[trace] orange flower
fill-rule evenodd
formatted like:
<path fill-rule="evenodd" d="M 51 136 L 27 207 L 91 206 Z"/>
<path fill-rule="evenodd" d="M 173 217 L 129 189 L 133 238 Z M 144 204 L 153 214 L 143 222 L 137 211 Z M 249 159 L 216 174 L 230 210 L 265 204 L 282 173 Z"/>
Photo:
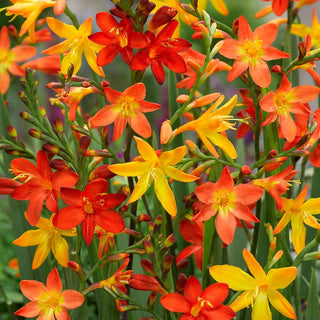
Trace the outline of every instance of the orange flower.
<path fill-rule="evenodd" d="M 54 54 L 54 55 L 37 58 L 29 61 L 25 63 L 21 66 L 23 69 L 29 68 L 38 70 L 48 74 L 57 75 L 57 74 L 60 70 L 60 58 L 59 54 Z"/>
<path fill-rule="evenodd" d="M 260 107 L 265 111 L 270 113 L 262 125 L 264 126 L 270 124 L 278 119 L 281 130 L 287 141 L 291 142 L 295 138 L 296 132 L 296 126 L 295 121 L 291 118 L 290 113 L 306 115 L 310 114 L 310 109 L 306 106 L 304 104 L 317 98 L 320 92 L 320 88 L 308 85 L 299 86 L 292 88 L 291 84 L 284 74 L 280 87 L 275 92 L 271 91 L 266 94 L 260 101 Z"/>
<path fill-rule="evenodd" d="M 152 132 L 149 122 L 143 113 L 145 112 L 149 112 L 159 109 L 160 105 L 156 103 L 147 102 L 143 100 L 146 94 L 146 89 L 143 83 L 140 82 L 128 88 L 123 92 L 119 92 L 110 88 L 104 88 L 106 96 L 111 105 L 107 105 L 97 112 L 93 117 L 88 120 L 90 127 L 95 127 L 104 126 L 115 122 L 113 140 L 117 140 L 122 134 L 128 122 L 134 131 L 145 138 L 149 138 Z"/>
<path fill-rule="evenodd" d="M 278 211 L 280 211 L 282 207 L 282 199 L 280 195 L 284 194 L 288 189 L 290 185 L 290 180 L 296 175 L 297 171 L 293 169 L 293 165 L 291 165 L 281 172 L 275 175 L 265 178 L 257 179 L 253 180 L 253 185 L 258 186 L 262 188 L 268 192 L 274 199 L 276 203 L 276 207 Z"/>
<path fill-rule="evenodd" d="M 12 74 L 18 76 L 25 76 L 25 71 L 16 63 L 19 62 L 24 61 L 29 59 L 36 55 L 36 48 L 28 45 L 19 45 L 15 47 L 10 50 L 10 40 L 7 27 L 3 26 L 1 30 L 0 37 L 0 79 L 1 77 L 0 86 L 0 90 L 1 94 L 5 94 L 9 87 L 10 83 L 10 77 L 8 71 Z"/>
<path fill-rule="evenodd" d="M 35 24 L 38 17 L 45 8 L 53 7 L 56 15 L 62 14 L 64 10 L 66 5 L 65 0 L 10 0 L 14 4 L 8 7 L 7 6 L 7 11 L 6 15 L 20 15 L 27 19 L 25 21 L 22 25 L 19 34 L 20 37 L 29 31 L 29 35 L 33 44 L 35 41 L 35 35 L 34 37 L 35 29 Z"/>
<path fill-rule="evenodd" d="M 16 188 L 11 195 L 13 199 L 20 200 L 29 200 L 29 202 L 26 214 L 26 218 L 31 225 L 36 225 L 39 221 L 43 205 L 46 200 L 46 207 L 53 212 L 57 212 L 58 208 L 58 195 L 61 186 L 68 187 L 74 186 L 78 180 L 78 175 L 74 172 L 70 170 L 60 170 L 53 173 L 49 165 L 49 161 L 44 152 L 45 151 L 40 150 L 37 155 L 36 161 L 37 163 L 37 168 L 31 161 L 21 158 L 15 159 L 11 161 L 11 171 L 15 174 L 17 179 L 18 179 L 25 183 Z"/>
<path fill-rule="evenodd" d="M 223 44 L 222 48 L 219 51 L 220 54 L 230 59 L 236 59 L 231 70 L 228 75 L 228 81 L 231 81 L 235 79 L 249 68 L 249 73 L 255 83 L 264 88 L 269 86 L 271 82 L 271 75 L 266 61 L 282 58 L 288 58 L 290 55 L 275 48 L 269 45 L 275 40 L 277 33 L 277 25 L 272 23 L 266 24 L 259 26 L 253 33 L 246 19 L 242 16 L 239 17 L 239 29 L 238 34 L 239 40 L 231 39 L 222 40 Z"/>
<path fill-rule="evenodd" d="M 84 296 L 76 290 L 66 290 L 62 292 L 62 283 L 57 270 L 56 267 L 49 273 L 46 283 L 46 287 L 43 283 L 33 280 L 24 280 L 20 282 L 20 287 L 23 294 L 31 301 L 14 313 L 16 315 L 31 318 L 38 316 L 37 319 L 45 320 L 64 319 L 66 320 L 70 318 L 66 309 L 75 309 L 82 305 L 84 301 Z"/>
<path fill-rule="evenodd" d="M 215 222 L 217 232 L 223 242 L 228 245 L 232 243 L 237 223 L 237 218 L 245 221 L 260 222 L 253 214 L 250 209 L 262 196 L 263 192 L 260 188 L 247 184 L 241 184 L 234 187 L 234 182 L 230 174 L 228 166 L 223 170 L 217 183 L 208 182 L 196 187 L 195 192 L 200 201 L 205 204 L 197 215 L 194 216 L 193 221 L 205 221 L 216 215 Z"/>

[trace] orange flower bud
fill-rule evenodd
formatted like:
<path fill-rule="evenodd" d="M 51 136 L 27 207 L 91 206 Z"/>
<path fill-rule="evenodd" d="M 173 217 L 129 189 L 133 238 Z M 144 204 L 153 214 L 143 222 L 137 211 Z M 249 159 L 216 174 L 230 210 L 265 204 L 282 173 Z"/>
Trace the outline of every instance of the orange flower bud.
<path fill-rule="evenodd" d="M 170 120 L 166 120 L 162 123 L 160 131 L 160 143 L 163 144 L 167 143 L 170 139 L 172 136 L 172 129 L 171 125 Z"/>
<path fill-rule="evenodd" d="M 140 262 L 140 263 L 142 267 L 146 272 L 152 276 L 156 277 L 157 275 L 157 274 L 151 261 L 144 259 L 143 258 Z"/>
<path fill-rule="evenodd" d="M 185 94 L 182 94 L 178 96 L 176 100 L 177 103 L 185 103 L 189 100 L 189 96 Z"/>

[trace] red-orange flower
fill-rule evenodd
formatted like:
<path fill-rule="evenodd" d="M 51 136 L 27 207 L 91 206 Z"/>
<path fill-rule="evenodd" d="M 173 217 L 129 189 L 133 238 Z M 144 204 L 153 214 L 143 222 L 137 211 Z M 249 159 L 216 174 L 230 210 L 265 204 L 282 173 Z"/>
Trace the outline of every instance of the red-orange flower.
<path fill-rule="evenodd" d="M 43 205 L 45 203 L 47 208 L 52 212 L 58 212 L 58 195 L 61 187 L 72 187 L 78 182 L 78 175 L 74 172 L 70 170 L 60 170 L 53 173 L 49 165 L 49 161 L 44 151 L 40 150 L 37 155 L 36 161 L 37 165 L 36 167 L 31 161 L 21 158 L 15 159 L 11 161 L 11 171 L 15 174 L 17 179 L 18 179 L 25 183 L 16 188 L 11 195 L 13 199 L 20 200 L 29 200 L 29 202 L 26 214 L 26 218 L 31 225 L 36 225 L 39 221 Z"/>
<path fill-rule="evenodd" d="M 280 87 L 275 92 L 269 91 L 260 101 L 260 107 L 265 111 L 270 113 L 262 125 L 264 126 L 270 124 L 278 119 L 280 128 L 287 141 L 291 142 L 295 138 L 296 132 L 296 126 L 295 121 L 291 118 L 290 113 L 306 115 L 310 114 L 310 109 L 305 104 L 317 98 L 320 92 L 320 88 L 314 86 L 306 85 L 299 86 L 292 88 L 291 84 L 284 74 Z"/>
<path fill-rule="evenodd" d="M 290 185 L 290 180 L 296 175 L 297 171 L 293 169 L 293 165 L 291 165 L 281 172 L 275 175 L 269 177 L 258 179 L 253 180 L 253 185 L 258 186 L 262 188 L 268 192 L 274 199 L 276 203 L 276 207 L 278 211 L 280 211 L 282 207 L 282 200 L 281 195 L 285 193 Z"/>
<path fill-rule="evenodd" d="M 170 293 L 166 294 L 160 298 L 160 304 L 167 309 L 173 312 L 184 313 L 178 320 L 206 320 L 215 319 L 224 320 L 233 319 L 235 316 L 235 312 L 229 307 L 222 304 L 228 295 L 229 289 L 228 285 L 224 283 L 216 283 L 208 286 L 203 292 L 199 280 L 193 276 L 190 276 L 187 281 L 184 288 L 184 296 L 177 293 Z"/>
<path fill-rule="evenodd" d="M 192 222 L 186 219 L 181 219 L 179 226 L 180 235 L 181 234 L 185 241 L 189 242 L 193 245 L 186 247 L 178 254 L 176 259 L 177 263 L 193 254 L 194 254 L 194 258 L 197 266 L 202 271 L 203 253 L 203 242 L 204 226 L 203 222 Z"/>
<path fill-rule="evenodd" d="M 36 53 L 36 48 L 28 45 L 19 45 L 11 49 L 10 48 L 10 40 L 7 26 L 3 26 L 0 33 L 0 79 L 1 77 L 0 86 L 0 90 L 1 94 L 5 94 L 9 87 L 10 83 L 10 76 L 8 72 L 14 75 L 19 76 L 25 76 L 25 71 L 16 63 L 27 60 L 33 57 Z"/>
<path fill-rule="evenodd" d="M 231 70 L 228 75 L 228 81 L 231 81 L 235 79 L 243 72 L 249 68 L 249 73 L 255 83 L 264 88 L 269 86 L 271 82 L 271 75 L 266 61 L 282 58 L 288 58 L 290 55 L 275 48 L 270 46 L 275 39 L 277 34 L 277 25 L 272 23 L 266 24 L 259 26 L 253 33 L 246 19 L 242 16 L 240 16 L 239 21 L 238 40 L 234 39 L 229 39 L 223 40 L 223 45 L 219 52 L 222 55 L 230 59 L 236 59 Z"/>
<path fill-rule="evenodd" d="M 81 223 L 82 233 L 87 245 L 91 244 L 94 234 L 96 224 L 98 225 L 107 231 L 114 233 L 120 232 L 125 228 L 125 224 L 120 214 L 111 209 L 121 204 L 126 199 L 126 195 L 122 194 L 106 194 L 109 184 L 105 179 L 100 178 L 94 180 L 88 184 L 83 191 L 70 188 L 61 188 L 61 199 L 69 206 L 59 210 L 53 220 L 53 224 L 60 229 L 70 229 L 77 226 Z"/>
<path fill-rule="evenodd" d="M 108 12 L 99 12 L 96 16 L 96 21 L 102 32 L 95 33 L 89 36 L 89 39 L 94 42 L 106 46 L 100 50 L 97 56 L 97 63 L 100 67 L 106 65 L 113 61 L 116 56 L 120 53 L 123 60 L 129 65 L 133 57 L 133 49 L 141 49 L 146 47 L 148 43 L 146 36 L 140 32 L 134 32 L 132 24 L 128 18 L 124 18 L 118 23 L 115 18 L 111 16 Z"/>
<path fill-rule="evenodd" d="M 62 292 L 62 283 L 57 270 L 56 267 L 49 273 L 46 283 L 46 287 L 43 283 L 33 280 L 22 280 L 20 283 L 20 287 L 23 294 L 31 301 L 14 313 L 16 315 L 30 318 L 37 317 L 38 320 L 52 320 L 56 319 L 61 320 L 66 320 L 70 319 L 68 314 L 67 309 L 75 309 L 82 305 L 84 301 L 84 297 L 80 292 L 73 290 L 66 290 Z"/>
<path fill-rule="evenodd" d="M 217 232 L 222 241 L 226 244 L 232 243 L 237 222 L 236 218 L 247 221 L 260 222 L 253 214 L 250 209 L 262 196 L 263 192 L 260 188 L 247 184 L 241 184 L 234 187 L 234 182 L 230 174 L 228 166 L 223 170 L 219 179 L 216 183 L 208 182 L 196 187 L 195 192 L 199 200 L 205 204 L 200 211 L 192 220 L 195 221 L 205 221 L 216 215 L 215 224 Z"/>
<path fill-rule="evenodd" d="M 138 52 L 133 58 L 130 67 L 133 70 L 144 70 L 150 66 L 153 73 L 158 83 L 162 84 L 165 78 L 165 74 L 163 66 L 164 65 L 171 70 L 178 73 L 182 73 L 186 72 L 186 65 L 182 57 L 178 53 L 187 49 L 192 46 L 188 41 L 178 38 L 171 38 L 178 25 L 178 20 L 172 20 L 155 36 L 152 32 L 148 31 L 145 33 L 150 44 L 144 49 Z"/>
<path fill-rule="evenodd" d="M 113 140 L 117 140 L 122 134 L 128 122 L 134 131 L 145 138 L 149 138 L 152 132 L 149 122 L 143 113 L 146 112 L 151 112 L 160 108 L 160 104 L 148 102 L 143 100 L 146 95 L 146 89 L 143 83 L 139 82 L 128 88 L 123 92 L 119 92 L 110 88 L 104 88 L 106 96 L 111 105 L 107 105 L 97 112 L 93 117 L 88 120 L 90 127 L 95 127 L 104 126 L 115 122 L 114 129 Z"/>

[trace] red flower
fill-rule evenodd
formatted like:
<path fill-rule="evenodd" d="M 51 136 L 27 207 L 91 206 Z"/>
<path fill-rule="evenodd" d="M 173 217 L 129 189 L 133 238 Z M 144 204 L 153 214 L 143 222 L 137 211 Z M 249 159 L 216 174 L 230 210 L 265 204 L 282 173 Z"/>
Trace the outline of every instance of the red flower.
<path fill-rule="evenodd" d="M 61 198 L 69 207 L 62 208 L 53 219 L 53 224 L 60 229 L 70 229 L 77 226 L 81 223 L 83 236 L 88 246 L 92 241 L 96 224 L 107 231 L 114 233 L 120 232 L 125 228 L 125 224 L 120 214 L 115 211 L 110 209 L 121 204 L 126 199 L 126 195 L 122 194 L 106 194 L 109 185 L 107 181 L 103 179 L 96 179 L 88 184 L 83 191 L 70 188 L 61 188 Z"/>
<path fill-rule="evenodd" d="M 187 71 L 186 65 L 183 58 L 177 53 L 188 49 L 191 45 L 188 41 L 178 38 L 171 38 L 178 25 L 178 20 L 174 20 L 169 23 L 155 36 L 152 32 L 148 31 L 145 33 L 148 38 L 150 44 L 145 49 L 138 52 L 133 58 L 130 67 L 133 70 L 144 70 L 150 66 L 153 73 L 158 83 L 160 84 L 164 83 L 165 75 L 163 64 L 171 70 L 178 73 L 183 73 Z"/>
<path fill-rule="evenodd" d="M 120 53 L 123 60 L 128 64 L 130 63 L 133 57 L 133 48 L 137 49 L 141 49 L 146 47 L 148 43 L 146 36 L 140 32 L 133 32 L 132 24 L 128 18 L 122 19 L 119 24 L 108 12 L 99 12 L 96 16 L 96 21 L 102 32 L 95 33 L 89 36 L 89 39 L 94 42 L 105 46 L 98 54 L 97 59 L 97 63 L 100 67 L 108 64 Z"/>
<path fill-rule="evenodd" d="M 171 311 L 175 312 L 184 313 L 178 320 L 206 320 L 215 319 L 224 320 L 233 319 L 235 316 L 235 312 L 229 307 L 221 304 L 227 298 L 229 289 L 228 285 L 224 283 L 216 283 L 209 286 L 203 291 L 202 290 L 200 282 L 194 276 L 190 276 L 187 281 L 184 288 L 184 296 L 177 293 L 169 293 L 161 297 L 160 302 L 162 306 Z"/>
<path fill-rule="evenodd" d="M 20 200 L 29 200 L 26 216 L 28 222 L 32 225 L 36 225 L 40 219 L 42 208 L 45 201 L 47 207 L 52 212 L 58 212 L 58 194 L 62 186 L 67 187 L 72 187 L 78 182 L 78 175 L 74 172 L 70 170 L 60 170 L 53 173 L 49 165 L 49 161 L 44 151 L 40 150 L 37 155 L 36 159 L 37 167 L 31 161 L 21 158 L 15 159 L 11 161 L 11 170 L 16 176 L 20 180 L 24 183 L 13 191 L 11 195 L 13 199 Z"/>

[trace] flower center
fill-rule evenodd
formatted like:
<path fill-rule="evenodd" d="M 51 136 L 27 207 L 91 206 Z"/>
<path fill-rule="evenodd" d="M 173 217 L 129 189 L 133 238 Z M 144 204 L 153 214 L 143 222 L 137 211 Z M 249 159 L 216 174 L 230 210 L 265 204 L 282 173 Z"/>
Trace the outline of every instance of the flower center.
<path fill-rule="evenodd" d="M 92 205 L 88 198 L 84 197 L 83 196 L 84 208 L 84 212 L 87 214 L 93 214 L 94 212 L 93 206 Z"/>
<path fill-rule="evenodd" d="M 120 47 L 123 48 L 127 46 L 128 44 L 128 34 L 125 32 L 124 31 L 122 27 L 118 28 L 114 27 L 110 29 L 109 33 L 113 35 L 112 36 L 118 40 L 119 42 Z"/>
<path fill-rule="evenodd" d="M 121 116 L 126 117 L 133 117 L 135 114 L 134 110 L 138 108 L 138 104 L 135 101 L 134 97 L 126 96 L 120 100 L 121 114 Z"/>
<path fill-rule="evenodd" d="M 277 112 L 281 114 L 287 114 L 288 112 L 289 102 L 287 96 L 283 94 L 276 94 L 274 97 L 274 102 L 277 108 Z"/>
<path fill-rule="evenodd" d="M 263 41 L 258 39 L 257 37 L 253 40 L 246 40 L 243 45 L 244 53 L 250 60 L 255 59 L 260 59 L 263 53 L 262 47 L 263 43 Z"/>
<path fill-rule="evenodd" d="M 196 304 L 192 306 L 190 313 L 192 316 L 197 317 L 199 314 L 201 310 L 204 306 L 208 306 L 212 308 L 213 308 L 213 306 L 210 302 L 206 300 L 199 296 Z"/>
<path fill-rule="evenodd" d="M 217 205 L 217 206 L 222 207 L 227 207 L 229 204 L 230 203 L 229 194 L 227 191 L 221 191 L 223 192 L 219 192 L 215 193 L 214 200 Z"/>
<path fill-rule="evenodd" d="M 2 49 L 0 49 L 0 73 L 4 73 L 4 71 L 8 69 L 14 60 L 14 58 L 13 53 L 10 53 L 9 51 Z"/>

